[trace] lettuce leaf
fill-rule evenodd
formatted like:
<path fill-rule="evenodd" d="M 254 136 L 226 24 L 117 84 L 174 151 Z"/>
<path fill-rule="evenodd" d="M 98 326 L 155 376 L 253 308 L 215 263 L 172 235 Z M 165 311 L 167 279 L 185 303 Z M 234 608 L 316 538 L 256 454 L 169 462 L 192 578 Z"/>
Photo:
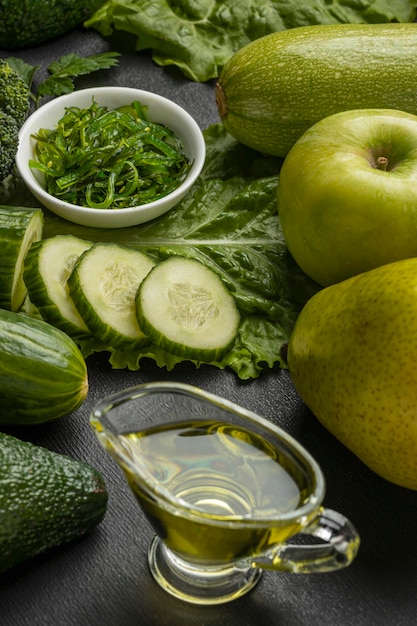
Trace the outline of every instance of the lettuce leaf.
<path fill-rule="evenodd" d="M 301 0 L 226 0 L 107 0 L 84 25 L 96 29 L 104 36 L 109 36 L 116 31 L 129 32 L 135 37 L 137 50 L 151 49 L 154 62 L 162 66 L 177 65 L 188 79 L 202 82 L 217 77 L 223 65 L 237 50 L 253 40 L 273 32 L 304 25 L 338 23 L 355 23 L 402 22 L 413 21 L 416 16 L 416 3 L 412 0 Z"/>
<path fill-rule="evenodd" d="M 256 378 L 266 369 L 286 366 L 281 350 L 288 339 L 301 307 L 319 288 L 296 265 L 288 253 L 279 222 L 276 199 L 279 170 L 282 161 L 274 157 L 265 156 L 241 145 L 226 132 L 221 124 L 215 124 L 204 130 L 207 152 L 206 163 L 198 180 L 191 191 L 178 206 L 156 220 L 139 226 L 113 230 L 73 225 L 45 210 L 44 238 L 68 233 L 93 241 L 115 241 L 145 251 L 159 261 L 171 255 L 180 255 L 199 259 L 219 274 L 233 294 L 241 314 L 241 322 L 235 343 L 222 360 L 211 365 L 221 368 L 230 367 L 242 379 Z M 84 357 L 95 351 L 108 351 L 112 368 L 139 369 L 144 358 L 151 358 L 160 366 L 170 370 L 184 359 L 163 351 L 152 343 L 139 351 L 122 351 L 90 341 L 80 344 Z M 202 363 L 193 361 L 197 368 Z"/>

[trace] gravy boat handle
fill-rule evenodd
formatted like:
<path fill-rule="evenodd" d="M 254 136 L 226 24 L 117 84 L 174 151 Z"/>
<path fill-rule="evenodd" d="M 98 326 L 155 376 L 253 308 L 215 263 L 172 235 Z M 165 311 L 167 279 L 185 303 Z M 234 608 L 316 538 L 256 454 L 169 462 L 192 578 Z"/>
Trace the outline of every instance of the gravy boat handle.
<path fill-rule="evenodd" d="M 285 543 L 277 545 L 264 553 L 251 559 L 251 565 L 265 569 L 283 571 L 295 573 L 314 573 L 327 572 L 347 567 L 354 559 L 358 551 L 360 543 L 359 535 L 352 523 L 341 514 L 333 510 L 321 507 L 318 512 L 317 516 L 294 537 L 301 539 L 298 543 Z M 308 542 L 309 537 L 315 537 L 314 542 Z"/>

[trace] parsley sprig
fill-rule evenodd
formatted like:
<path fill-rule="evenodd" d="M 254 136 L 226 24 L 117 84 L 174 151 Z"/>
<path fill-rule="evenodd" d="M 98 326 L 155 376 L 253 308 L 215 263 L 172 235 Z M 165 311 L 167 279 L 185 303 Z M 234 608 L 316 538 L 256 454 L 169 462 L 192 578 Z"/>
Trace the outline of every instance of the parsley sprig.
<path fill-rule="evenodd" d="M 5 60 L 14 70 L 22 76 L 28 85 L 31 91 L 30 96 L 33 101 L 35 108 L 39 107 L 41 99 L 48 96 L 55 97 L 74 91 L 75 87 L 75 79 L 80 76 L 89 74 L 102 69 L 108 69 L 118 64 L 117 57 L 121 55 L 117 52 L 111 51 L 92 55 L 85 57 L 80 56 L 75 53 L 71 53 L 61 56 L 58 60 L 51 63 L 47 68 L 48 76 L 35 87 L 35 77 L 41 66 L 34 66 L 16 57 L 9 57 Z"/>

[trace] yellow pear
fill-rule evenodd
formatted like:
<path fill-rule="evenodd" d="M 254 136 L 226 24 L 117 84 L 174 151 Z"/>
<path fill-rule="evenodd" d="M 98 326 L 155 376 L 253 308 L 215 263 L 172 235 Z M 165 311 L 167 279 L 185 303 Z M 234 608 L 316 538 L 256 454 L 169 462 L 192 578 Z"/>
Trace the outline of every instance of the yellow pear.
<path fill-rule="evenodd" d="M 301 312 L 291 335 L 288 347 L 288 366 L 294 385 L 304 402 L 323 425 L 329 431 L 376 473 L 395 484 L 417 491 L 417 257 L 382 266 L 321 290 L 309 300 Z"/>

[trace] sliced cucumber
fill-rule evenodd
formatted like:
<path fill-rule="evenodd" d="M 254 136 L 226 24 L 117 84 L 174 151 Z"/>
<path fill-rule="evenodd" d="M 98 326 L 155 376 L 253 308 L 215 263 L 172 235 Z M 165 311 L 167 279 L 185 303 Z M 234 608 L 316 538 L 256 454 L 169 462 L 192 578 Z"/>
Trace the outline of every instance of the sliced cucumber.
<path fill-rule="evenodd" d="M 27 294 L 26 288 L 23 278 L 23 263 L 28 250 L 32 243 L 41 240 L 44 222 L 44 216 L 41 209 L 13 207 L 0 205 L 0 308 L 15 311 L 19 310 Z"/>
<path fill-rule="evenodd" d="M 152 258 L 141 252 L 116 243 L 96 243 L 79 258 L 68 281 L 70 293 L 75 305 L 88 328 L 94 336 L 108 346 L 125 349 L 135 349 L 149 342 L 139 326 L 135 309 L 135 296 L 141 282 L 155 264 Z"/>
<path fill-rule="evenodd" d="M 88 328 L 79 314 L 70 295 L 67 281 L 77 260 L 83 252 L 92 246 L 92 242 L 84 240 L 72 235 L 58 235 L 32 244 L 27 254 L 24 264 L 23 276 L 30 300 L 38 309 L 43 319 L 75 338 L 85 337 L 90 334 Z"/>
<path fill-rule="evenodd" d="M 235 301 L 219 276 L 213 271 L 197 260 L 180 257 L 170 257 L 153 268 L 140 286 L 136 300 L 136 309 L 140 327 L 155 343 L 169 352 L 193 359 L 208 362 L 219 360 L 233 343 L 237 333 L 240 317 Z"/>

